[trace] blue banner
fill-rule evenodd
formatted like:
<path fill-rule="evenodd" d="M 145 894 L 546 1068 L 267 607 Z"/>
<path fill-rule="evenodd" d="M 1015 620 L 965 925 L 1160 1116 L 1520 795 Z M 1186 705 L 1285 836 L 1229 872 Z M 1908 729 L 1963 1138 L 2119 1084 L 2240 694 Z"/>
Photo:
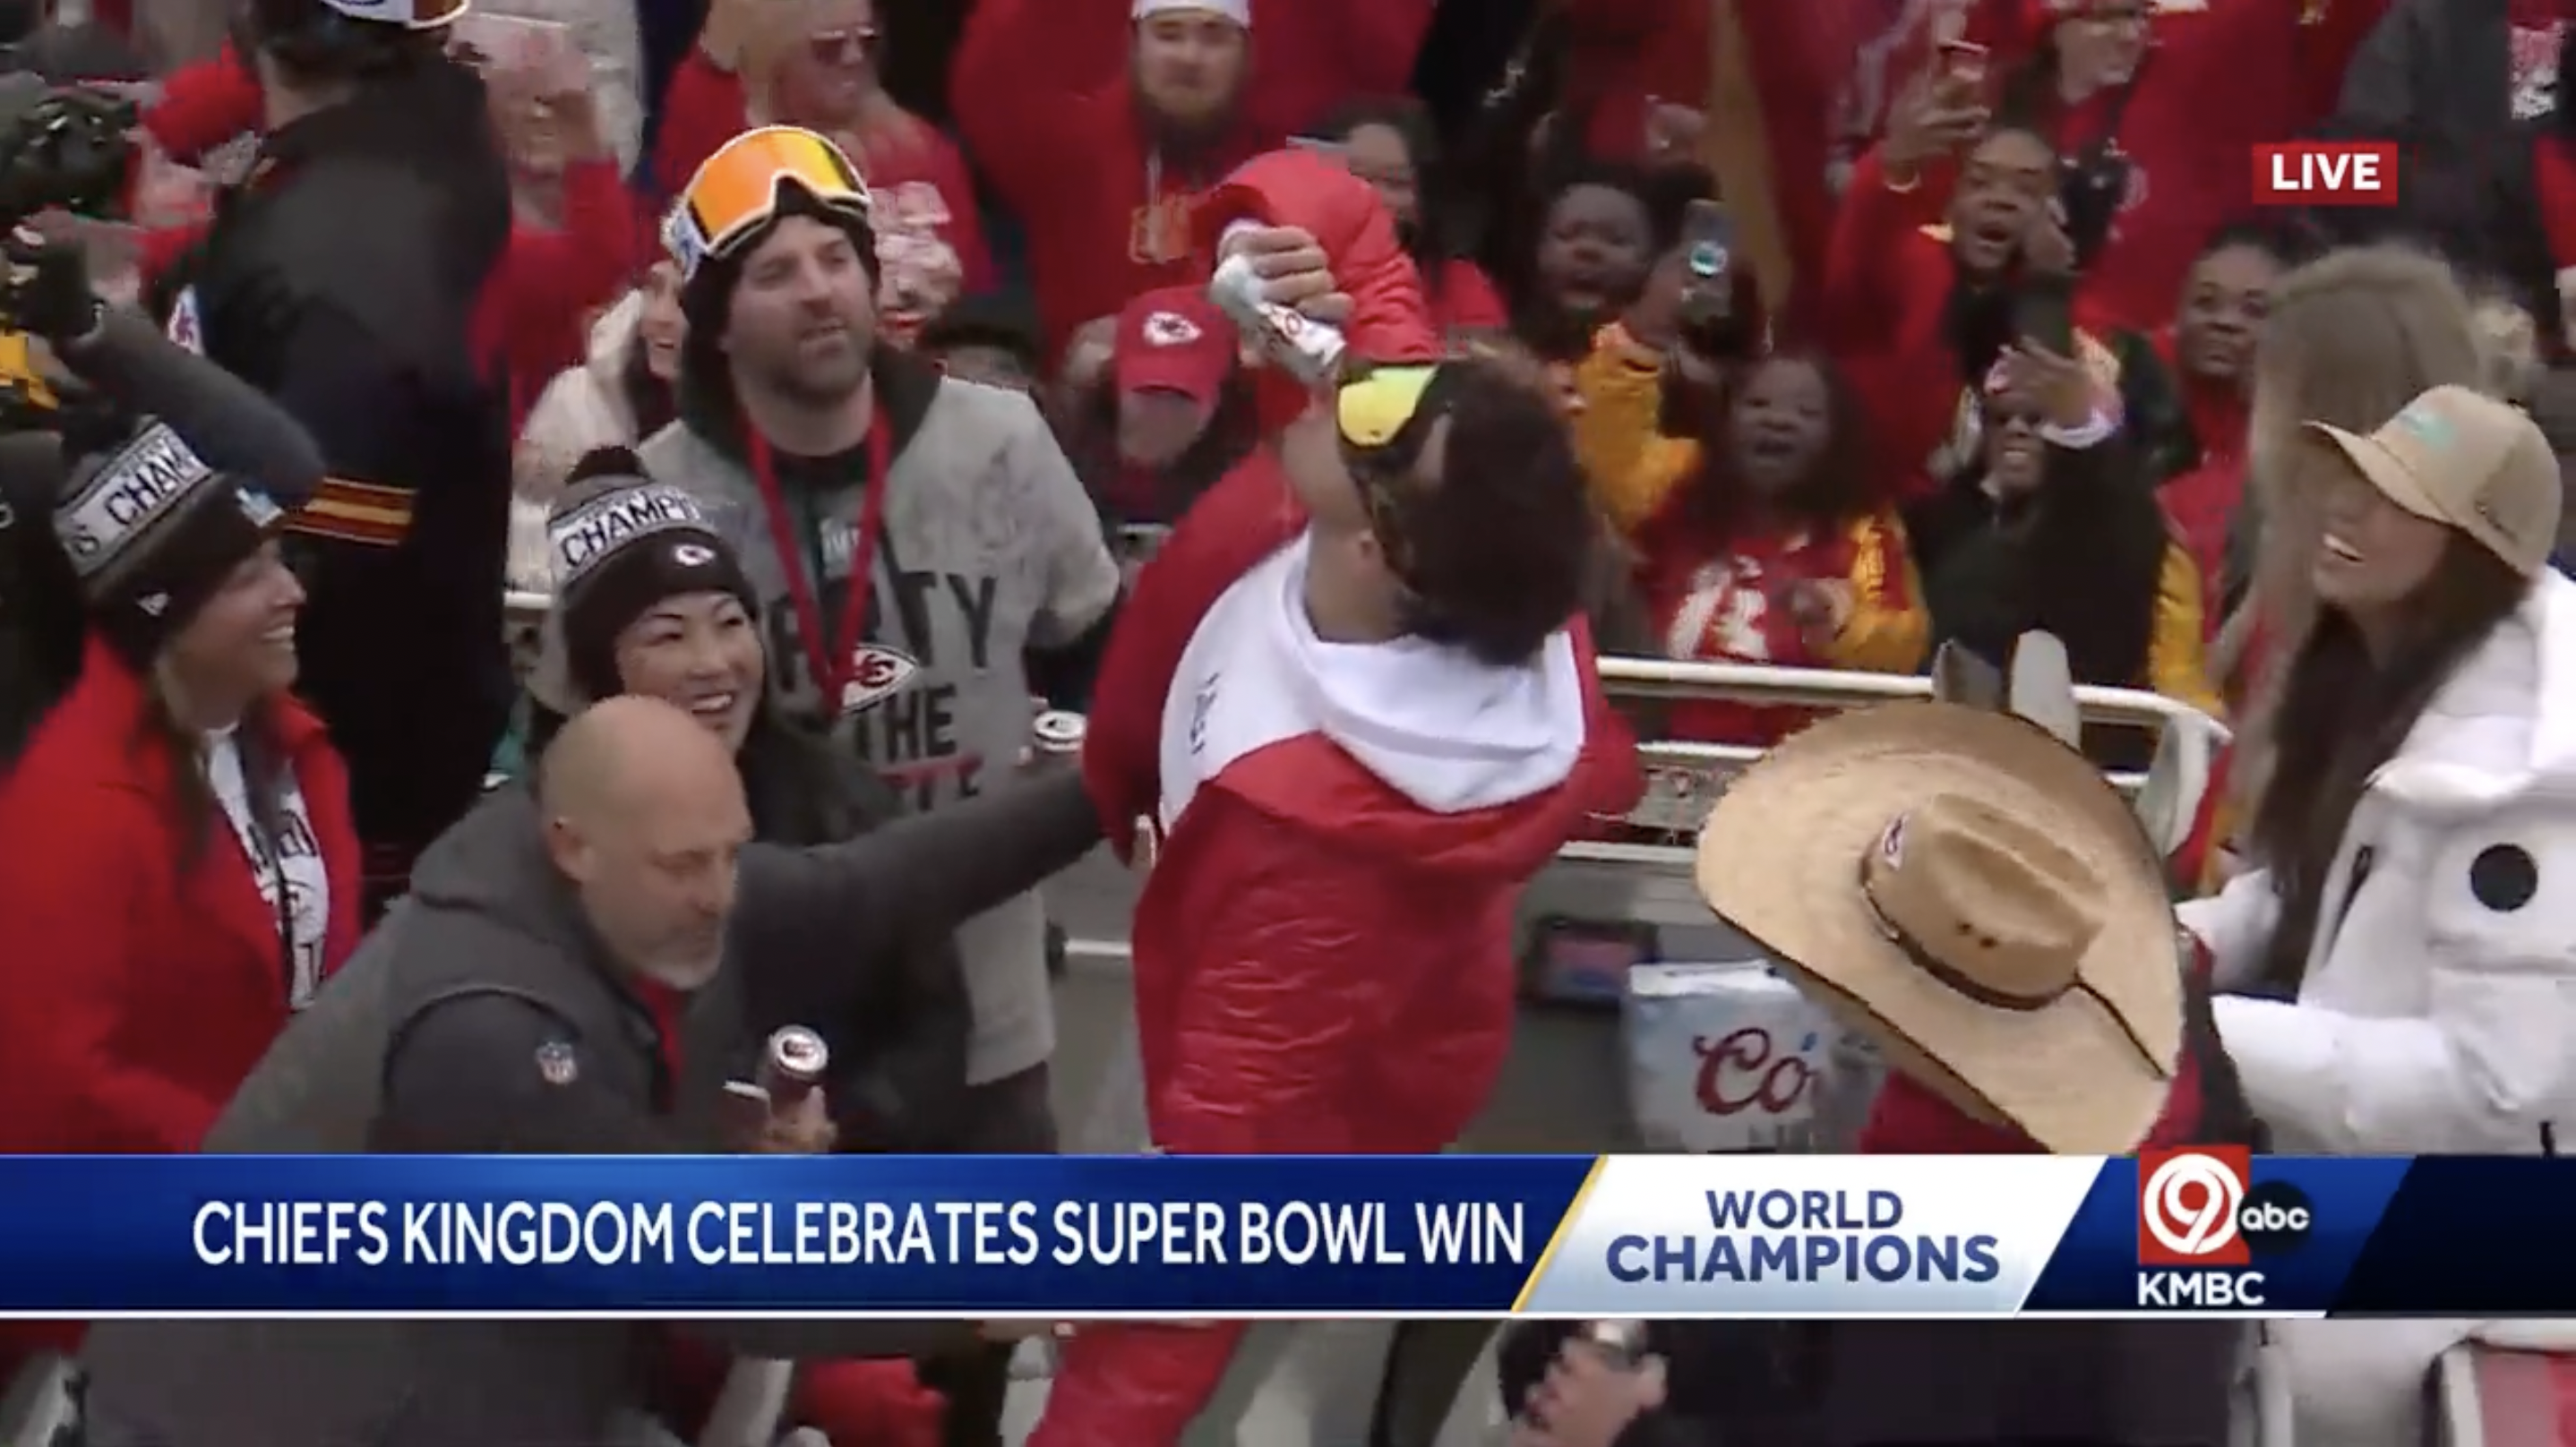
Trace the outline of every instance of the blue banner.
<path fill-rule="evenodd" d="M 1319 1315 L 1386 1310 L 1507 1311 L 1592 1168 L 1592 1158 L 1301 1159 L 764 1157 L 652 1158 L 195 1156 L 0 1158 L 0 1315 L 321 1312 L 871 1313 L 940 1316 L 1281 1313 Z"/>
<path fill-rule="evenodd" d="M 2197 1148 L 2119 1160 L 2094 1157 L 820 1157 L 575 1158 L 378 1156 L 0 1158 L 0 1316 L 581 1313 L 632 1316 L 820 1313 L 968 1317 L 1483 1315 L 1814 1317 L 2130 1314 L 2576 1316 L 2576 1161 L 2535 1158 L 2249 1158 L 2240 1150 Z"/>

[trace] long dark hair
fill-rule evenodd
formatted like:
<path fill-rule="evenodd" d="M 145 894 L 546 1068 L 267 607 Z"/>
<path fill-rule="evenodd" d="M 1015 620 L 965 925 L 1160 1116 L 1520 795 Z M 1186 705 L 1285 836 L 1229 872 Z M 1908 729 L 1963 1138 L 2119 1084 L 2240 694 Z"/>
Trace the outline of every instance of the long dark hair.
<path fill-rule="evenodd" d="M 2295 997 L 2317 931 L 2325 888 L 2347 823 L 2375 771 L 2398 751 L 2421 714 L 2460 664 L 2523 599 L 2529 581 L 2464 534 L 2452 535 L 2432 575 L 2403 612 L 2408 628 L 2386 660 L 2374 659 L 2347 614 L 2325 607 L 2289 661 L 2275 721 L 2276 736 L 2298 744 L 2280 751 L 2248 831 L 2255 860 L 2269 870 L 2282 908 L 2259 975 L 2267 993 Z"/>
<path fill-rule="evenodd" d="M 202 735 L 182 723 L 170 707 L 151 668 L 141 671 L 146 704 L 130 743 L 139 756 L 158 755 L 168 771 L 167 819 L 179 841 L 178 873 L 187 875 L 204 860 L 219 807 L 204 767 Z M 270 840 L 282 839 L 280 804 L 289 766 L 277 735 L 272 702 L 265 698 L 254 701 L 236 731 L 247 800 L 258 829 Z"/>
<path fill-rule="evenodd" d="M 1464 253 L 1453 210 L 1457 203 L 1437 133 L 1427 108 L 1411 97 L 1364 97 L 1338 106 L 1313 130 L 1318 139 L 1346 143 L 1355 132 L 1371 126 L 1392 130 L 1402 141 L 1415 176 L 1418 220 L 1409 228 L 1400 228 L 1405 248 L 1414 261 L 1426 297 L 1437 300 L 1446 282 L 1448 263 Z"/>
<path fill-rule="evenodd" d="M 1760 372 L 1774 366 L 1804 366 L 1821 378 L 1827 400 L 1826 441 L 1806 472 L 1770 503 L 1778 518 L 1822 530 L 1839 526 L 1871 505 L 1875 491 L 1865 414 L 1855 390 L 1823 353 L 1788 349 L 1744 366 L 1736 375 L 1700 441 L 1700 466 L 1680 487 L 1671 516 L 1706 544 L 1725 541 L 1749 520 L 1754 500 L 1733 475 L 1736 444 L 1733 427 L 1734 405 Z"/>
<path fill-rule="evenodd" d="M 646 347 L 639 336 L 630 341 L 618 374 L 620 388 L 636 425 L 635 436 L 639 442 L 654 435 L 677 417 L 676 386 L 653 374 L 649 367 Z"/>

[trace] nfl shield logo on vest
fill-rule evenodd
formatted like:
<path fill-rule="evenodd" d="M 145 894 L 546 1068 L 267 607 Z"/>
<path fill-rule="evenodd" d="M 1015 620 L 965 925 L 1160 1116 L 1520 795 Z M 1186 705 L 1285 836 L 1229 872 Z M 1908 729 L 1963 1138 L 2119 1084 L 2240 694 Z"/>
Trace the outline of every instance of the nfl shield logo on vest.
<path fill-rule="evenodd" d="M 550 1041 L 540 1046 L 534 1054 L 540 1077 L 550 1085 L 565 1086 L 574 1082 L 578 1075 L 578 1066 L 573 1048 L 568 1042 Z"/>

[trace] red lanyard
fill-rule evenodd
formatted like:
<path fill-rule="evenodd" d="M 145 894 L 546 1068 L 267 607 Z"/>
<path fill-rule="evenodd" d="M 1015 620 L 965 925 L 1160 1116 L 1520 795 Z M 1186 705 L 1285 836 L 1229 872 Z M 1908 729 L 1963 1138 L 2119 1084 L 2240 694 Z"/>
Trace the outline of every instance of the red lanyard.
<path fill-rule="evenodd" d="M 748 429 L 747 451 L 750 468 L 761 495 L 792 606 L 796 610 L 810 674 L 821 696 L 821 707 L 826 721 L 838 714 L 843 688 L 856 677 L 856 652 L 872 595 L 872 569 L 877 553 L 892 460 L 891 438 L 881 413 L 866 433 L 869 468 L 850 564 L 837 644 L 824 630 L 816 579 L 808 576 L 798 531 L 775 473 L 771 445 L 756 428 Z M 823 566 L 823 538 L 816 538 L 816 566 Z"/>

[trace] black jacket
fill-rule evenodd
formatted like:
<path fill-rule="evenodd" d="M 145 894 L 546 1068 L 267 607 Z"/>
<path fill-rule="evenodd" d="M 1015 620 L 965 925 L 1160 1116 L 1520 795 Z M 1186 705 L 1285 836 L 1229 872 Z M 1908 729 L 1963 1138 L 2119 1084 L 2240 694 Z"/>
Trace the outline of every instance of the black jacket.
<path fill-rule="evenodd" d="M 423 857 L 412 892 L 272 1048 L 210 1133 L 203 1149 L 227 1153 L 669 1154 L 719 1145 L 724 1082 L 750 1063 L 744 1001 L 779 977 L 816 1002 L 831 1002 L 835 985 L 870 979 L 911 931 L 948 928 L 1074 862 L 1099 836 L 1078 779 L 1065 777 L 995 794 L 816 851 L 755 845 L 744 852 L 724 971 L 689 1005 L 680 1055 L 686 1075 L 671 1079 L 652 1015 L 618 977 L 546 854 L 534 801 L 515 786 L 493 794 Z M 640 1399 L 650 1327 L 621 1321 L 215 1323 L 118 1321 L 98 1324 L 86 1345 L 93 1446 L 216 1447 L 453 1447 L 466 1443 L 599 1442 L 611 1413 Z M 756 1356 L 904 1355 L 969 1339 L 963 1326 L 920 1323 L 783 1321 L 708 1324 L 724 1345 Z"/>
<path fill-rule="evenodd" d="M 1984 493 L 1981 470 L 1907 510 L 1906 522 L 1923 583 L 1934 645 L 1955 640 L 1999 667 L 2007 666 L 2014 642 L 2027 631 L 2050 631 L 2066 643 L 2076 682 L 2135 687 L 2145 676 L 2152 636 L 2157 585 L 2170 537 L 2162 512 L 2118 438 L 2083 450 L 2048 447 L 2045 479 L 2029 498 L 2001 505 Z"/>
<path fill-rule="evenodd" d="M 480 81 L 461 65 L 433 55 L 403 73 L 369 77 L 350 100 L 293 121 L 267 136 L 250 179 L 221 198 L 206 238 L 164 281 L 156 303 L 163 316 L 190 309 L 207 355 L 274 397 L 313 434 L 335 479 L 367 487 L 302 514 L 296 544 L 310 600 L 300 624 L 301 686 L 348 760 L 358 829 L 368 844 L 415 851 L 470 807 L 508 714 L 510 687 L 500 612 L 509 500 L 509 415 L 503 390 L 485 379 L 473 335 L 479 299 L 508 242 L 510 194 Z M 407 527 L 384 524 L 408 510 Z"/>
<path fill-rule="evenodd" d="M 803 976 L 773 971 L 746 979 L 747 1007 L 754 1033 L 763 1036 L 783 1025 L 802 1024 L 821 1032 L 831 1049 L 834 1066 L 828 1092 L 844 1150 L 932 1152 L 952 1149 L 966 1092 L 966 1062 L 973 1017 L 957 947 L 948 928 L 913 929 L 885 958 L 887 973 L 860 981 L 855 993 L 835 987 L 818 995 Z M 838 843 L 892 824 L 907 812 L 896 792 L 856 757 L 793 725 L 775 719 L 764 709 L 737 756 L 758 840 L 797 847 Z"/>

